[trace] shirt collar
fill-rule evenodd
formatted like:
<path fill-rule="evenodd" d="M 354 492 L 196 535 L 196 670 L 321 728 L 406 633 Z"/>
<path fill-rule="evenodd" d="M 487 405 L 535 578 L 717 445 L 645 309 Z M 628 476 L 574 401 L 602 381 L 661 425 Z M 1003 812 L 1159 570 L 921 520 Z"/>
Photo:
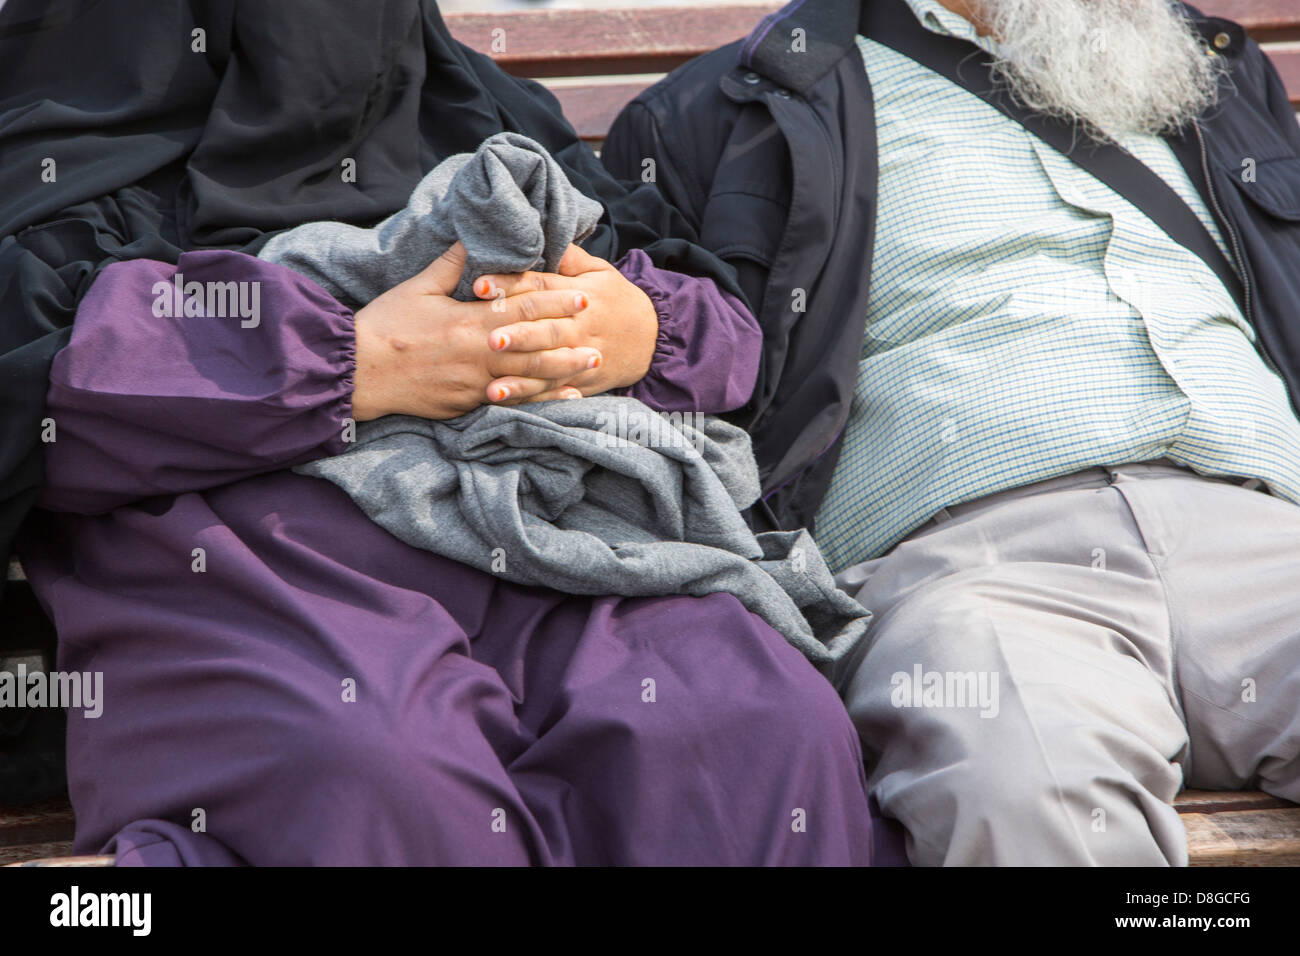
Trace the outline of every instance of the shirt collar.
<path fill-rule="evenodd" d="M 937 34 L 954 37 L 968 41 L 991 53 L 996 50 L 997 44 L 992 36 L 981 37 L 972 23 L 962 16 L 947 8 L 936 0 L 904 0 L 925 29 Z"/>

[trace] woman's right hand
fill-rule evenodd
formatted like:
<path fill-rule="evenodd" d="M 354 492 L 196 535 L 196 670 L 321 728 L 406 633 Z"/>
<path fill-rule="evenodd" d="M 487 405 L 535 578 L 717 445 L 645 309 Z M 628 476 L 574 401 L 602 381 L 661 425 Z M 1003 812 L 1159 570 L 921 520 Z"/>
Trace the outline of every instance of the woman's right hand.
<path fill-rule="evenodd" d="M 356 357 L 352 402 L 353 418 L 359 422 L 391 414 L 406 414 L 435 420 L 460 416 L 487 402 L 509 405 L 527 401 L 580 397 L 581 392 L 564 384 L 602 361 L 596 348 L 562 348 L 530 353 L 495 352 L 488 346 L 491 330 L 516 322 L 576 316 L 585 306 L 585 299 L 572 290 L 546 290 L 523 293 L 491 301 L 462 302 L 451 298 L 465 265 L 465 249 L 458 242 L 422 272 L 381 295 L 355 313 Z M 511 394 L 488 394 L 489 383 L 509 375 Z"/>

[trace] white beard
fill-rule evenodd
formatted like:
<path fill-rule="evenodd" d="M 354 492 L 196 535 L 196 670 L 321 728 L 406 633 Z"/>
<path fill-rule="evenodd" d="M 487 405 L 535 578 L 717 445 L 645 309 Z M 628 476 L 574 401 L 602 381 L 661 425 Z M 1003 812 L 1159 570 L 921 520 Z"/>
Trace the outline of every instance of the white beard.
<path fill-rule="evenodd" d="M 999 44 L 993 73 L 1018 102 L 1032 109 L 1077 123 L 1096 139 L 1134 134 L 1161 135 L 1181 129 L 1216 102 L 1222 58 L 1208 55 L 1202 39 L 1170 0 L 979 0 L 978 9 Z"/>

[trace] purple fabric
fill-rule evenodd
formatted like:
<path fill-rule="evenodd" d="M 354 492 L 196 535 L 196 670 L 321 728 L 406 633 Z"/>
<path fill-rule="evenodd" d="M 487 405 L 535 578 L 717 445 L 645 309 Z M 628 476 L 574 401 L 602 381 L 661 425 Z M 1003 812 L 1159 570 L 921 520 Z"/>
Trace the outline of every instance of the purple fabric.
<path fill-rule="evenodd" d="M 288 270 L 233 251 L 204 251 L 183 253 L 177 266 L 145 259 L 111 264 L 97 278 L 80 305 L 72 344 L 56 355 L 47 402 L 58 439 L 45 447 L 48 479 L 39 503 L 54 510 L 97 513 L 147 496 L 199 490 L 344 451 L 342 420 L 350 414 L 354 352 L 352 314 L 312 281 Z M 661 324 L 651 372 L 638 384 L 622 391 L 661 411 L 725 411 L 747 402 L 756 376 L 762 336 L 748 310 L 709 281 L 658 269 L 637 249 L 621 259 L 618 267 L 653 299 Z M 246 328 L 237 317 L 155 317 L 153 284 L 171 282 L 178 271 L 188 282 L 258 282 L 262 323 Z"/>
<path fill-rule="evenodd" d="M 97 720 L 69 714 L 68 766 L 79 853 L 140 845 L 112 841 L 119 832 L 150 818 L 177 824 L 165 838 L 180 859 L 212 860 L 209 838 L 239 859 L 257 864 L 766 863 L 866 864 L 874 839 L 856 735 L 833 690 L 791 646 L 731 597 L 591 600 L 517 586 L 401 544 L 372 523 L 336 487 L 284 471 L 95 516 L 50 515 L 22 547 L 31 580 L 60 632 L 59 668 L 104 673 L 104 712 Z M 193 842 L 186 826 L 202 809 L 207 832 Z M 190 571 L 194 547 L 205 548 L 206 571 Z M 356 681 L 356 702 L 344 700 L 347 680 Z M 654 702 L 643 699 L 646 679 L 654 680 Z M 802 809 L 808 832 L 791 830 Z"/>
<path fill-rule="evenodd" d="M 182 254 L 177 266 L 146 259 L 111 264 L 98 276 L 79 305 L 72 340 L 54 359 L 47 401 L 48 415 L 54 420 L 56 440 L 45 447 L 46 482 L 39 506 L 60 511 L 98 513 L 148 496 L 200 490 L 344 451 L 343 419 L 350 415 L 355 359 L 352 314 L 315 283 L 288 270 L 237 252 L 203 251 Z M 155 317 L 153 284 L 171 282 L 178 271 L 189 282 L 258 282 L 261 318 L 257 327 L 244 327 L 239 317 Z"/>
<path fill-rule="evenodd" d="M 281 468 L 335 442 L 347 404 L 352 357 L 348 317 L 314 285 L 286 270 L 233 253 L 190 253 L 179 264 L 187 279 L 261 280 L 263 317 L 259 328 L 240 328 L 238 318 L 154 319 L 151 284 L 170 267 L 132 262 L 106 269 L 81 305 L 71 343 L 55 364 L 49 407 L 59 435 L 49 455 L 46 496 L 19 545 L 29 578 L 59 631 L 59 669 L 104 673 L 103 715 L 68 714 L 68 770 L 78 852 L 112 851 L 123 864 L 566 864 L 867 864 L 875 838 L 857 736 L 831 686 L 780 636 L 728 595 L 655 599 L 580 598 L 507 582 L 403 544 L 369 521 L 340 489 Z"/>
<path fill-rule="evenodd" d="M 102 855 L 114 855 L 115 866 L 147 866 L 237 866 L 246 864 L 215 838 L 171 822 L 159 820 L 141 820 L 129 825 L 117 833 L 102 850 Z"/>
<path fill-rule="evenodd" d="M 622 274 L 645 292 L 653 302 L 660 322 L 656 348 L 649 372 L 640 382 L 616 393 L 630 396 L 659 411 L 694 411 L 718 413 L 739 408 L 749 400 L 756 382 L 763 338 L 757 321 L 739 300 L 719 289 L 712 281 L 657 268 L 642 250 L 631 250 L 616 265 Z"/>

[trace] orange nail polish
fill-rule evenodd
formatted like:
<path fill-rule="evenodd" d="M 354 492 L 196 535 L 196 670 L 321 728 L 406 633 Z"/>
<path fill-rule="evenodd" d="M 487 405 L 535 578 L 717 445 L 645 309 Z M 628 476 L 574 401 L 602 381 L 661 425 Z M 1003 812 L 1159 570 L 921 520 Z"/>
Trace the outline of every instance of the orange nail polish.
<path fill-rule="evenodd" d="M 494 390 L 494 401 L 502 401 L 509 397 L 509 390 L 504 386 L 497 386 Z"/>
<path fill-rule="evenodd" d="M 601 356 L 597 354 L 590 357 L 587 363 L 587 369 L 593 369 L 597 367 L 601 364 Z"/>
<path fill-rule="evenodd" d="M 578 293 L 575 298 L 576 307 L 580 310 L 588 308 L 589 300 L 585 293 Z"/>
<path fill-rule="evenodd" d="M 493 347 L 498 350 L 506 349 L 510 343 L 509 337 L 504 333 L 498 333 L 493 340 Z"/>

